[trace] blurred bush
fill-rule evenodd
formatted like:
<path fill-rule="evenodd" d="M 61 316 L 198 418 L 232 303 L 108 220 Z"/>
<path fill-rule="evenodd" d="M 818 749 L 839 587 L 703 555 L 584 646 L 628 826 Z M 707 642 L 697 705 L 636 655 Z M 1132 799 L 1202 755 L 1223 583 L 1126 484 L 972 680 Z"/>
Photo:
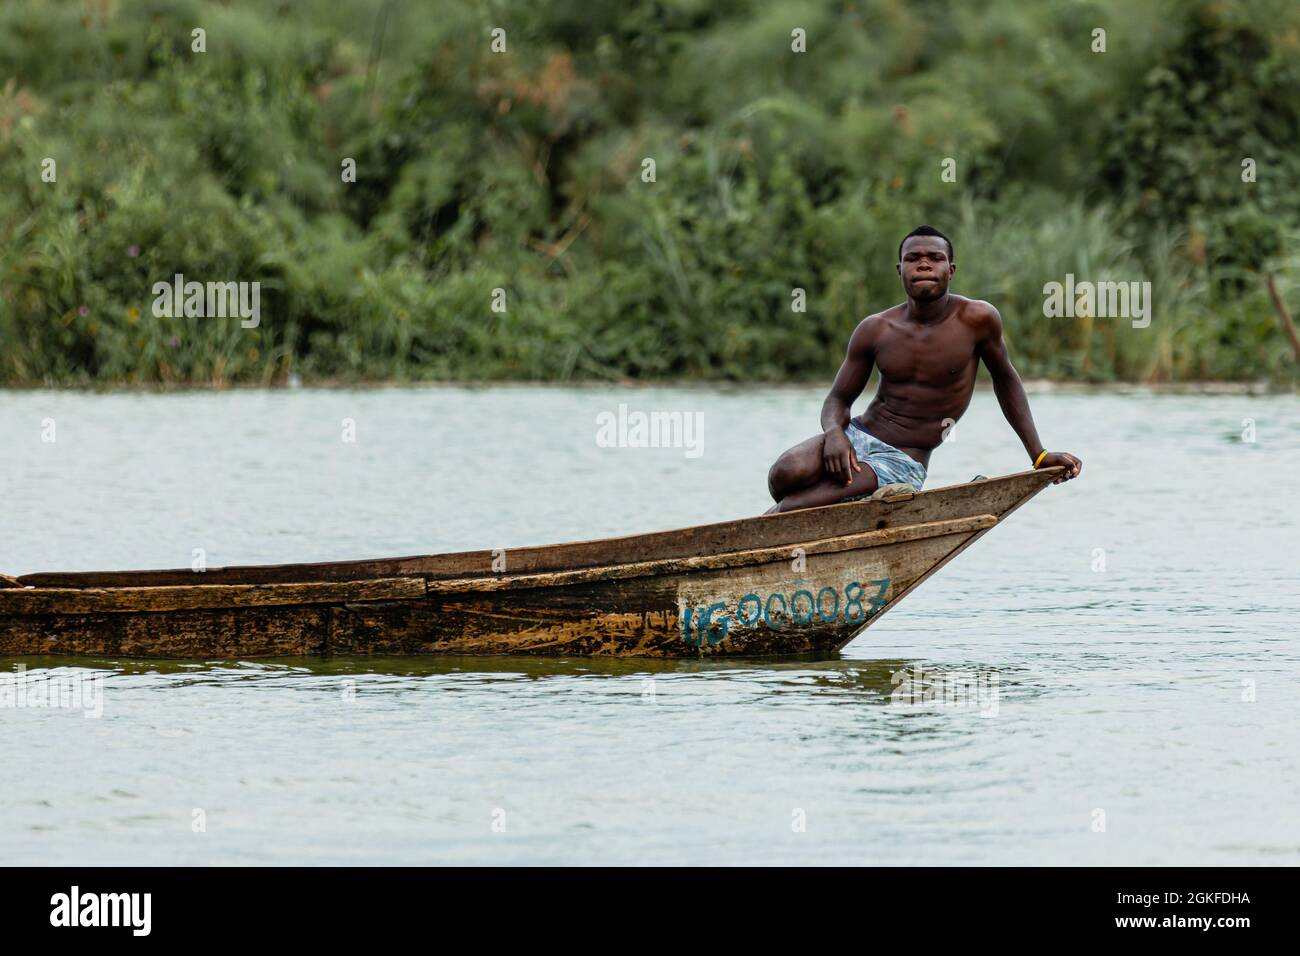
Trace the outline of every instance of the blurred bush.
<path fill-rule="evenodd" d="M 1300 254 L 1300 7 L 1283 0 L 976 2 L 681 0 L 604 5 L 574 0 L 421 3 L 396 0 L 8 0 L 0 15 L 0 383 L 277 383 L 292 373 L 318 379 L 826 379 L 858 319 L 901 299 L 894 267 L 899 238 L 923 220 L 946 230 L 956 242 L 957 291 L 997 304 L 1022 373 L 1088 381 L 1295 378 L 1295 364 L 1263 289 L 1267 272 L 1289 293 Z M 1043 286 L 1072 272 L 1080 279 L 1153 282 L 1155 317 L 1147 330 L 1120 319 L 1043 317 Z M 202 281 L 260 281 L 262 325 L 246 330 L 235 320 L 154 317 L 152 285 L 178 273 Z M 808 53 L 791 52 L 793 29 L 806 31 Z M 492 52 L 492 29 L 505 29 L 506 53 Z M 57 161 L 57 182 L 41 181 L 44 159 Z M 940 178 L 944 158 L 956 160 L 956 183 Z M 191 50 L 193 29 L 206 31 L 206 53 Z M 1092 51 L 1094 29 L 1106 29 L 1106 53 Z M 1243 160 L 1254 160 L 1258 181 L 1242 182 Z M 345 158 L 356 160 L 357 182 L 341 178 Z M 806 290 L 807 311 L 792 310 L 793 290 Z M 643 182 L 644 160 L 654 159 L 655 182 Z"/>

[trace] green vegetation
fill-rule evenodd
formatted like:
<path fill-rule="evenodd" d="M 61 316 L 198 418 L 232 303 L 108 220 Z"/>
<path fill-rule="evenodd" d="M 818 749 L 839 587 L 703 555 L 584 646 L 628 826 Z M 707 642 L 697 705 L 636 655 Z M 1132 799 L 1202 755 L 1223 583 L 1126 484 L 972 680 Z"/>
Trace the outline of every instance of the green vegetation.
<path fill-rule="evenodd" d="M 901 299 L 894 266 L 899 238 L 921 221 L 948 231 L 957 245 L 957 290 L 998 305 L 1021 373 L 1080 380 L 1296 379 L 1296 363 L 1265 290 L 1270 273 L 1295 312 L 1300 238 L 1300 7 L 1289 0 L 1114 2 L 693 0 L 608 4 L 579 0 L 420 3 L 389 0 L 9 0 L 0 18 L 0 383 L 223 383 L 318 379 L 826 379 L 859 318 Z M 1155 298 L 1150 328 L 1107 317 L 1044 318 L 1043 285 L 1069 274 L 1093 280 L 1151 281 Z M 261 326 L 245 330 L 236 319 L 154 317 L 152 285 L 178 273 L 195 280 L 261 282 Z M 793 28 L 806 30 L 807 53 L 791 52 Z M 491 30 L 505 29 L 507 52 L 492 52 Z M 41 181 L 45 157 L 57 161 L 57 182 Z M 807 312 L 792 311 L 793 289 L 807 290 Z M 192 52 L 192 29 L 206 30 L 206 52 Z M 356 159 L 357 182 L 342 181 L 343 159 Z M 956 183 L 941 180 L 944 158 L 956 159 Z M 1255 160 L 1257 182 L 1242 182 L 1243 159 Z M 645 158 L 656 161 L 656 182 L 642 181 Z M 505 289 L 506 311 L 492 311 L 495 288 Z M 1106 52 L 1092 51 L 1097 27 L 1106 30 Z"/>

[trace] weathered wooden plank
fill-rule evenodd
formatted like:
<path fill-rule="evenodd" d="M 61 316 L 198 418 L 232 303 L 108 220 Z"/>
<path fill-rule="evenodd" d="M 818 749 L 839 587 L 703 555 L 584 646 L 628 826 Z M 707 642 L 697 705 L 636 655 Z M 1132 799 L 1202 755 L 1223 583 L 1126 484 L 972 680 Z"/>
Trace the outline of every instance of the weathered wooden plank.
<path fill-rule="evenodd" d="M 932 564 L 978 532 L 965 531 L 871 548 L 808 555 L 805 562 L 790 560 L 606 581 L 574 581 L 557 585 L 468 593 L 432 593 L 422 602 L 373 603 L 332 609 L 329 652 L 350 655 L 460 654 L 663 657 L 764 656 L 799 653 L 830 653 L 856 635 Z"/>
<path fill-rule="evenodd" d="M 210 608 L 217 609 L 241 607 L 302 605 L 370 601 L 420 597 L 425 594 L 425 582 L 418 578 L 395 578 L 368 581 L 241 585 L 205 585 L 77 589 L 33 588 L 0 591 L 0 615 L 49 614 L 141 613 Z"/>
<path fill-rule="evenodd" d="M 511 574 L 536 573 L 791 545 L 804 541 L 918 523 L 990 513 L 998 516 L 1059 475 L 1061 468 L 1049 468 L 918 492 L 909 498 L 852 502 L 780 514 L 744 518 L 681 529 L 564 544 L 516 548 L 505 551 L 506 571 Z M 303 564 L 210 568 L 206 573 L 209 582 L 225 584 L 339 580 L 419 575 L 431 580 L 494 575 L 495 551 L 475 551 L 384 559 Z M 41 572 L 20 576 L 21 583 L 44 587 L 89 587 L 156 586 L 187 583 L 195 573 L 187 569 L 106 572 Z"/>
<path fill-rule="evenodd" d="M 307 606 L 180 610 L 162 613 L 128 614 L 66 614 L 11 616 L 0 615 L 0 655 L 59 655 L 110 658 L 227 660 L 283 657 L 325 653 L 329 606 Z"/>
<path fill-rule="evenodd" d="M 496 591 L 524 587 L 546 587 L 591 581 L 604 581 L 659 574 L 739 567 L 750 564 L 788 560 L 795 549 L 806 555 L 865 549 L 933 537 L 984 530 L 997 524 L 998 518 L 988 514 L 859 533 L 788 545 L 743 551 L 669 559 L 528 575 L 503 575 L 491 578 L 472 578 L 429 581 L 429 593 Z"/>

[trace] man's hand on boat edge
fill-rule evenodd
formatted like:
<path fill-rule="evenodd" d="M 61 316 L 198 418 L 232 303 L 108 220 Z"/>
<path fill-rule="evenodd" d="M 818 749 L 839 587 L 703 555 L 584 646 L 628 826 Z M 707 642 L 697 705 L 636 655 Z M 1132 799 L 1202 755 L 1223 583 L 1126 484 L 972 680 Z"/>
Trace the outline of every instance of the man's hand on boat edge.
<path fill-rule="evenodd" d="M 1052 483 L 1056 484 L 1073 479 L 1079 475 L 1081 471 L 1082 463 L 1080 459 L 1068 453 L 1058 452 L 1047 452 L 1035 466 L 1036 469 L 1060 466 L 1067 469 Z"/>

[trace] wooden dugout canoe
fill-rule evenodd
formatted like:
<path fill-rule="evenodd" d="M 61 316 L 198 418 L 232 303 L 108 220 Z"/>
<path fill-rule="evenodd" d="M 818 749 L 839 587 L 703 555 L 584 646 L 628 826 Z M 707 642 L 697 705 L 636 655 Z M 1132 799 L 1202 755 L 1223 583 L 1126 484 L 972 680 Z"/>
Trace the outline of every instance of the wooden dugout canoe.
<path fill-rule="evenodd" d="M 772 655 L 834 652 L 970 544 L 1056 478 L 1062 469 L 1050 468 L 884 498 L 641 535 L 541 547 L 315 564 L 118 572 L 38 573 L 0 580 L 0 655 L 70 655 L 137 658 L 240 659 L 304 655 L 517 654 L 675 657 Z"/>

